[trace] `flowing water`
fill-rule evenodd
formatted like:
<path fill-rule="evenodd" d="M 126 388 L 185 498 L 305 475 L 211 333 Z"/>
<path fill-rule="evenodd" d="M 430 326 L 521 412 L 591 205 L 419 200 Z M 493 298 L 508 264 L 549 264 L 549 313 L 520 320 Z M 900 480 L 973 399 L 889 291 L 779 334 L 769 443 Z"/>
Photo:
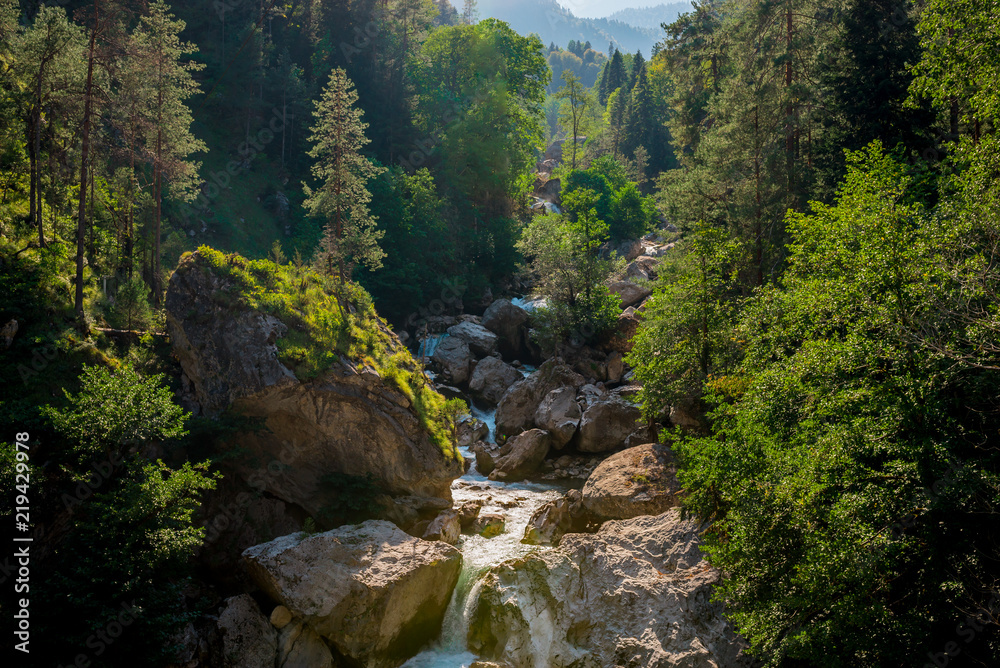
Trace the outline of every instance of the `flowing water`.
<path fill-rule="evenodd" d="M 444 620 L 441 636 L 432 646 L 407 662 L 402 668 L 466 668 L 478 658 L 466 649 L 466 638 L 471 605 L 475 599 L 475 588 L 480 576 L 490 567 L 531 552 L 549 548 L 525 545 L 520 542 L 531 515 L 540 505 L 560 497 L 569 487 L 528 482 L 510 483 L 489 480 L 475 469 L 475 455 L 468 448 L 462 448 L 462 455 L 473 462 L 470 470 L 453 484 L 452 490 L 456 508 L 466 501 L 480 499 L 484 501 L 481 513 L 500 513 L 506 517 L 505 532 L 489 540 L 477 535 L 463 535 L 457 546 L 463 554 L 463 567 Z M 473 406 L 472 415 L 488 424 L 490 431 L 488 440 L 493 443 L 495 427 L 495 410 L 485 411 Z"/>

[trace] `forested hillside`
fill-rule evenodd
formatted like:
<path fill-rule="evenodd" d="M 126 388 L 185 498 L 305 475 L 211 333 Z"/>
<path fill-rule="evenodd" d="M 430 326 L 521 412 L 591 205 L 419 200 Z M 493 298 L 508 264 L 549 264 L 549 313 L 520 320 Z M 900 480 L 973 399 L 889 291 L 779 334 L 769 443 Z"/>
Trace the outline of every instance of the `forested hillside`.
<path fill-rule="evenodd" d="M 986 0 L 900 4 L 886 0 L 704 0 L 651 34 L 578 20 L 544 3 L 505 3 L 510 22 L 488 17 L 490 6 L 435 0 L 59 0 L 0 0 L 0 388 L 2 513 L 30 551 L 30 589 L 0 555 L 1 610 L 11 618 L 30 608 L 31 653 L 14 649 L 17 665 L 294 666 L 595 665 L 684 663 L 725 666 L 1000 666 L 1000 149 L 1000 21 Z M 622 620 L 597 617 L 620 603 Z"/>

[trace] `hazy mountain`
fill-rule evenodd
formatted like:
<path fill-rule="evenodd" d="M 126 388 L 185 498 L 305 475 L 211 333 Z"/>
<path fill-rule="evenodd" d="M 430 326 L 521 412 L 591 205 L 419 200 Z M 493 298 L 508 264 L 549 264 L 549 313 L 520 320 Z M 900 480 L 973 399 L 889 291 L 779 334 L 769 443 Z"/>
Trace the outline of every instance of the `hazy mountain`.
<path fill-rule="evenodd" d="M 521 34 L 537 33 L 547 47 L 551 42 L 564 48 L 570 40 L 591 42 L 593 49 L 606 53 L 611 42 L 618 48 L 631 53 L 640 50 L 647 56 L 660 37 L 660 29 L 639 28 L 616 20 L 579 18 L 553 0 L 478 0 L 477 11 L 480 19 L 491 17 L 507 22 L 514 30 Z M 453 4 L 461 11 L 461 0 L 452 0 Z"/>
<path fill-rule="evenodd" d="M 633 8 L 628 8 L 617 11 L 609 15 L 607 19 L 618 21 L 634 27 L 654 30 L 659 34 L 661 23 L 673 23 L 680 14 L 692 11 L 692 2 L 676 2 L 668 4 L 661 4 L 653 7 Z"/>

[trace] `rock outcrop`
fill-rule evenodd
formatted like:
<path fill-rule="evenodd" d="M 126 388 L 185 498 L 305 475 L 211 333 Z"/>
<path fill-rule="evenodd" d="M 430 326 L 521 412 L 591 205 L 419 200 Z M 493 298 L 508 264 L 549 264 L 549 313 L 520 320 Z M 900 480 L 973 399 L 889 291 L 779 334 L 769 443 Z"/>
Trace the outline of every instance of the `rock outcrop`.
<path fill-rule="evenodd" d="M 621 300 L 622 308 L 626 308 L 638 304 L 644 299 L 652 294 L 652 291 L 648 288 L 629 281 L 619 281 L 609 285 L 609 290 L 619 296 Z"/>
<path fill-rule="evenodd" d="M 469 388 L 474 396 L 492 405 L 496 405 L 511 386 L 523 378 L 521 372 L 500 359 L 493 357 L 487 357 L 476 364 L 469 383 Z"/>
<path fill-rule="evenodd" d="M 500 401 L 496 414 L 496 430 L 498 435 L 512 436 L 535 427 L 535 416 L 539 406 L 549 392 L 563 387 L 578 388 L 585 383 L 585 379 L 566 365 L 560 359 L 556 358 L 547 361 L 528 377 L 512 386 Z"/>
<path fill-rule="evenodd" d="M 491 569 L 482 579 L 476 600 L 472 603 L 468 640 L 470 649 L 486 659 L 527 668 L 550 668 L 630 666 L 649 668 L 744 668 L 751 664 L 742 654 L 745 645 L 724 618 L 720 605 L 711 602 L 712 589 L 720 574 L 704 560 L 698 546 L 700 528 L 695 522 L 681 520 L 679 508 L 663 514 L 605 523 L 596 535 L 566 534 L 557 548 L 509 561 Z"/>
<path fill-rule="evenodd" d="M 679 504 L 678 494 L 680 487 L 676 477 L 676 464 L 672 454 L 666 446 L 649 443 L 618 452 L 604 460 L 589 476 L 582 492 L 584 506 L 593 514 L 604 519 L 627 519 L 642 515 L 654 515 L 662 513 Z"/>
<path fill-rule="evenodd" d="M 440 514 L 430 522 L 423 536 L 424 540 L 435 540 L 444 542 L 453 545 L 457 543 L 461 533 L 461 525 L 458 511 L 454 510 L 446 510 Z"/>
<path fill-rule="evenodd" d="M 583 504 L 582 493 L 578 490 L 571 490 L 562 497 L 544 504 L 533 513 L 525 529 L 521 543 L 536 545 L 558 545 L 562 536 L 568 533 L 583 533 L 597 528 L 600 524 L 595 522 Z"/>
<path fill-rule="evenodd" d="M 424 429 L 413 405 L 394 383 L 384 381 L 374 369 L 343 359 L 312 380 L 300 381 L 278 358 L 277 340 L 285 335 L 289 328 L 273 316 L 257 311 L 232 296 L 240 290 L 233 280 L 205 266 L 197 252 L 183 260 L 171 278 L 166 298 L 167 324 L 174 350 L 203 414 L 214 417 L 229 409 L 257 425 L 231 440 L 244 454 L 234 465 L 236 474 L 259 493 L 267 494 L 317 517 L 338 500 L 336 486 L 328 483 L 330 476 L 370 477 L 388 494 L 450 498 L 450 482 L 464 472 L 461 458 L 443 450 Z"/>
<path fill-rule="evenodd" d="M 279 668 L 334 668 L 335 664 L 331 653 L 321 636 L 301 620 L 293 620 L 288 624 L 282 627 L 278 635 L 278 651 L 277 660 L 273 665 Z"/>
<path fill-rule="evenodd" d="M 283 605 L 325 639 L 342 655 L 370 668 L 394 668 L 416 653 L 427 640 L 436 636 L 461 568 L 461 554 L 456 548 L 439 541 L 426 541 L 411 537 L 389 522 L 369 521 L 359 525 L 347 526 L 316 535 L 294 534 L 247 549 L 243 555 L 251 578 L 272 600 Z"/>
<path fill-rule="evenodd" d="M 468 321 L 464 321 L 447 329 L 449 336 L 460 339 L 466 342 L 473 354 L 480 358 L 488 357 L 496 351 L 498 340 L 497 335 L 479 324 Z"/>

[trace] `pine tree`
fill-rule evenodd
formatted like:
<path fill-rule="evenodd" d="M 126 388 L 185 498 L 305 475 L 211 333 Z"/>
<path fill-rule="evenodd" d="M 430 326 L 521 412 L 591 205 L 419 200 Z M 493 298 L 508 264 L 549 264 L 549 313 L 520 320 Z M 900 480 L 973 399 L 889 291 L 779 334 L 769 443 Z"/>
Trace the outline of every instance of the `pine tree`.
<path fill-rule="evenodd" d="M 605 66 L 607 75 L 606 80 L 606 85 L 601 85 L 604 97 L 599 101 L 604 106 L 607 102 L 607 98 L 613 91 L 626 85 L 628 78 L 623 57 L 620 51 L 616 50 L 610 60 Z"/>
<path fill-rule="evenodd" d="M 317 190 L 307 187 L 305 206 L 312 216 L 325 220 L 324 232 L 317 257 L 328 275 L 338 274 L 342 285 L 350 278 L 354 265 L 360 263 L 371 269 L 379 269 L 384 254 L 378 243 L 384 233 L 376 229 L 376 221 L 369 211 L 370 194 L 366 182 L 385 170 L 374 165 L 361 151 L 370 142 L 366 137 L 362 110 L 355 107 L 359 97 L 344 69 L 334 69 L 314 113 L 315 121 L 310 139 L 314 144 L 308 155 L 316 160 L 312 167 L 312 174 L 323 183 Z"/>
<path fill-rule="evenodd" d="M 11 45 L 16 54 L 10 65 L 13 76 L 26 84 L 26 145 L 29 161 L 29 205 L 28 222 L 37 229 L 38 241 L 41 248 L 46 246 L 42 208 L 42 193 L 43 128 L 48 125 L 49 132 L 60 117 L 64 126 L 76 105 L 75 95 L 83 86 L 83 70 L 81 66 L 85 56 L 86 38 L 84 31 L 68 19 L 62 8 L 42 6 L 30 28 L 15 38 L 11 36 Z"/>
<path fill-rule="evenodd" d="M 630 90 L 634 89 L 641 72 L 643 72 L 646 66 L 646 62 L 642 54 L 641 50 L 637 50 L 632 61 L 632 69 L 630 73 L 628 84 L 628 89 Z"/>
<path fill-rule="evenodd" d="M 200 165 L 187 159 L 190 154 L 206 150 L 205 144 L 191 133 L 192 115 L 184 101 L 199 92 L 199 86 L 191 74 L 204 66 L 193 62 L 182 62 L 183 55 L 197 50 L 194 44 L 180 41 L 179 36 L 186 24 L 175 18 L 164 0 L 155 0 L 133 34 L 140 60 L 136 64 L 146 81 L 147 109 L 145 145 L 143 149 L 152 168 L 153 176 L 152 190 L 154 210 L 154 220 L 152 232 L 151 285 L 154 303 L 159 305 L 162 293 L 161 285 L 160 248 L 162 232 L 162 205 L 165 183 L 172 188 L 172 194 L 178 198 L 191 198 Z"/>

